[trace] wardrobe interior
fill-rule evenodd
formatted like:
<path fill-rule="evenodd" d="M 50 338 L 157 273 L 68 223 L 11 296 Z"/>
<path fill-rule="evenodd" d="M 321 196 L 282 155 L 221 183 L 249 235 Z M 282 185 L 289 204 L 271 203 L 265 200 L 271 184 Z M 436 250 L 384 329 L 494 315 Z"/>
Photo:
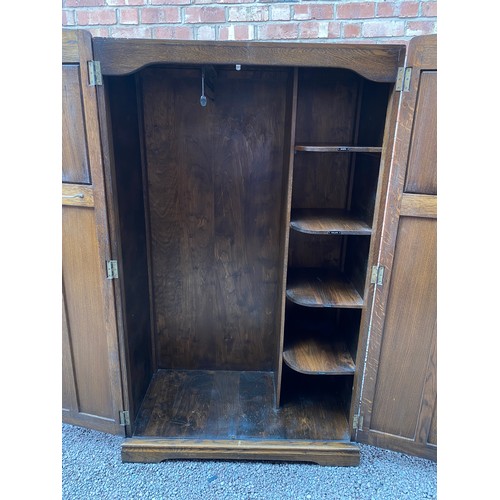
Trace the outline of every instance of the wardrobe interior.
<path fill-rule="evenodd" d="M 350 426 L 348 422 L 365 288 L 370 281 L 368 262 L 381 163 L 386 116 L 392 84 L 373 82 L 347 69 L 301 67 L 153 65 L 126 76 L 104 77 L 111 135 L 110 161 L 123 274 L 120 278 L 130 409 L 134 436 L 181 437 L 216 439 L 270 438 L 350 441 Z"/>

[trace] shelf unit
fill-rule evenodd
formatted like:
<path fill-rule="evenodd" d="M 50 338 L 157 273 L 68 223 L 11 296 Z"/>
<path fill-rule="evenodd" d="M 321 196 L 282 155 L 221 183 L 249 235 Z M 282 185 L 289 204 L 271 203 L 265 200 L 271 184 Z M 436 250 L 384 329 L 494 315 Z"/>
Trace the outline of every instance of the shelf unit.
<path fill-rule="evenodd" d="M 322 208 L 316 209 L 312 208 L 310 209 L 296 209 L 292 210 L 290 225 L 292 229 L 308 234 L 321 234 L 370 235 L 372 231 L 370 226 L 360 217 L 352 214 L 347 210 Z"/>
<path fill-rule="evenodd" d="M 352 388 L 361 314 L 364 303 L 364 294 L 382 147 L 382 134 L 385 117 L 384 104 L 373 107 L 373 102 L 388 103 L 382 97 L 386 90 L 348 71 L 337 69 L 322 71 L 304 68 L 297 71 L 296 80 L 297 100 L 291 164 L 290 222 L 288 229 L 283 356 L 283 387 L 288 385 L 287 376 L 296 384 L 299 379 L 312 390 L 326 377 L 339 387 Z M 350 402 L 348 389 L 333 396 L 338 407 L 347 409 Z"/>

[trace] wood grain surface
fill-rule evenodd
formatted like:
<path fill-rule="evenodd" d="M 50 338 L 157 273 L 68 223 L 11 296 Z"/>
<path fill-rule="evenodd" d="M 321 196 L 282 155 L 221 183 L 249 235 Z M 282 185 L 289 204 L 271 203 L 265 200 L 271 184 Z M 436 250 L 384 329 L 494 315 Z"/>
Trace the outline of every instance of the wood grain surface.
<path fill-rule="evenodd" d="M 154 334 L 151 317 L 151 295 L 149 291 L 150 274 L 148 264 L 148 253 L 149 241 L 146 225 L 145 204 L 145 195 L 142 166 L 141 137 L 139 109 L 135 75 L 130 77 L 110 78 L 107 82 L 105 100 L 109 122 L 107 132 L 111 143 L 108 147 L 113 156 L 109 166 L 110 184 L 113 190 L 109 196 L 110 202 L 108 208 L 115 218 L 116 253 L 120 269 L 120 276 L 115 291 L 117 301 L 121 302 L 123 336 L 126 340 L 123 347 L 129 392 L 127 405 L 131 421 L 134 420 L 155 369 L 154 362 Z"/>
<path fill-rule="evenodd" d="M 79 51 L 78 40 L 79 32 L 75 30 L 67 29 L 62 29 L 62 36 L 61 40 L 62 44 L 62 63 L 80 63 L 80 55 Z"/>
<path fill-rule="evenodd" d="M 359 77 L 349 71 L 337 69 L 328 70 L 310 69 L 300 69 L 298 77 L 298 91 L 296 137 L 296 145 L 307 144 L 331 144 L 333 140 L 337 144 L 352 144 L 356 133 L 357 104 L 359 93 Z M 294 176 L 292 202 L 292 208 L 328 208 L 345 209 L 348 204 L 351 155 L 334 153 L 313 154 L 305 151 L 296 151 L 294 165 Z M 329 111 L 335 109 L 334 113 Z"/>
<path fill-rule="evenodd" d="M 381 351 L 371 426 L 380 431 L 413 439 L 420 410 L 422 389 L 426 375 L 430 341 L 433 334 L 436 312 L 436 221 L 431 219 L 402 217 L 400 221 L 395 255 L 391 279 L 391 291 L 387 307 L 384 334 L 384 340 Z M 404 337 L 399 332 L 405 332 Z M 411 308 L 406 306 L 412 304 Z"/>
<path fill-rule="evenodd" d="M 404 216 L 408 216 L 432 218 L 437 218 L 437 196 L 422 194 L 417 194 L 403 193 L 401 201 L 400 215 Z"/>
<path fill-rule="evenodd" d="M 295 439 L 348 441 L 348 427 L 345 411 L 345 404 L 332 377 L 321 377 L 320 384 L 315 376 L 314 384 L 306 377 L 293 385 L 292 391 L 286 387 L 281 408 L 274 409 L 274 375 L 270 372 L 159 370 L 153 378 L 136 423 L 134 437 L 169 437 L 207 439 Z"/>
<path fill-rule="evenodd" d="M 286 127 L 285 136 L 284 161 L 284 168 L 281 193 L 282 205 L 280 228 L 280 240 L 279 297 L 278 312 L 277 316 L 279 337 L 276 348 L 275 369 L 275 406 L 279 407 L 281 399 L 281 387 L 283 360 L 282 354 L 283 350 L 286 307 L 286 285 L 289 253 L 290 235 L 289 225 L 290 227 L 294 157 L 294 150 L 296 126 L 297 97 L 298 85 L 298 68 L 294 68 L 289 75 L 285 123 Z"/>
<path fill-rule="evenodd" d="M 359 308 L 363 307 L 363 300 L 356 289 L 348 279 L 338 271 L 329 269 L 319 268 L 296 268 L 289 271 L 287 289 L 287 297 L 294 302 L 298 304 L 310 307 L 330 307 Z"/>
<path fill-rule="evenodd" d="M 375 81 L 395 82 L 398 68 L 404 56 L 404 45 L 381 45 L 377 46 L 365 44 L 331 44 L 325 47 L 321 44 L 305 43 L 296 44 L 287 42 L 234 42 L 145 40 L 101 38 L 95 38 L 94 45 L 96 59 L 100 61 L 104 75 L 121 75 L 130 73 L 148 65 L 159 63 L 205 64 L 233 64 L 252 65 L 313 67 L 318 66 L 347 68 Z"/>
<path fill-rule="evenodd" d="M 354 440 L 436 460 L 436 447 L 431 440 L 435 440 L 436 425 L 435 408 L 436 396 L 434 347 L 436 310 L 436 247 L 436 196 L 423 193 L 405 193 L 406 170 L 411 156 L 415 159 L 420 158 L 429 164 L 413 161 L 416 178 L 431 165 L 435 165 L 433 140 L 412 142 L 419 136 L 415 132 L 419 130 L 425 135 L 426 122 L 429 118 L 428 130 L 433 130 L 434 111 L 430 109 L 436 101 L 431 97 L 420 102 L 421 112 L 416 114 L 417 101 L 433 87 L 435 76 L 429 75 L 437 69 L 436 36 L 415 37 L 409 44 L 407 65 L 413 67 L 409 91 L 400 94 L 399 124 L 397 130 L 387 191 L 387 201 L 380 239 L 379 262 L 385 269 L 384 285 L 375 289 L 370 321 L 371 326 L 366 345 L 366 363 L 364 367 L 362 389 L 355 412 L 364 416 L 363 428 L 354 432 Z M 393 382 L 400 377 L 400 383 Z M 421 89 L 422 82 L 427 87 Z"/>
<path fill-rule="evenodd" d="M 279 300 L 281 192 L 285 142 L 284 137 L 288 73 L 284 71 L 237 71 L 218 68 L 215 97 L 205 108 L 199 104 L 201 74 L 199 70 L 146 70 L 143 76 L 144 126 L 150 220 L 155 327 L 158 337 L 158 366 L 165 368 L 213 369 L 248 369 L 267 370 L 273 368 L 278 338 L 276 312 Z"/>
<path fill-rule="evenodd" d="M 64 292 L 73 366 L 79 409 L 83 413 L 112 417 L 112 404 L 109 367 L 107 356 L 108 352 L 105 330 L 102 289 L 102 281 L 105 275 L 99 261 L 98 247 L 93 209 L 65 206 L 62 213 L 63 246 L 62 253 Z"/>
<path fill-rule="evenodd" d="M 346 210 L 332 209 L 293 209 L 291 217 L 290 225 L 292 229 L 308 234 L 339 234 L 362 235 L 371 235 L 371 228 L 362 218 Z"/>
<path fill-rule="evenodd" d="M 87 207 L 94 207 L 93 187 L 86 185 L 62 183 L 62 205 L 67 205 Z"/>
<path fill-rule="evenodd" d="M 315 375 L 331 375 L 354 374 L 355 366 L 353 359 L 344 342 L 328 339 L 304 332 L 301 335 L 292 341 L 287 343 L 284 349 L 283 356 L 284 360 L 290 368 L 301 373 Z"/>
<path fill-rule="evenodd" d="M 380 153 L 383 149 L 380 147 L 351 146 L 341 145 L 313 144 L 295 144 L 295 150 L 304 152 L 327 153 Z"/>
<path fill-rule="evenodd" d="M 83 198 L 62 198 L 62 245 L 63 289 L 66 317 L 66 334 L 70 347 L 63 350 L 63 355 L 72 357 L 64 360 L 65 376 L 74 378 L 65 382 L 66 389 L 73 385 L 75 392 L 72 406 L 63 410 L 63 422 L 121 435 L 125 430 L 119 423 L 118 412 L 123 409 L 122 376 L 118 346 L 117 322 L 113 280 L 106 279 L 106 261 L 112 258 L 110 242 L 103 167 L 103 158 L 96 88 L 88 85 L 88 61 L 93 59 L 91 33 L 81 30 L 69 32 L 63 29 L 63 96 L 62 103 L 63 197 L 84 194 Z"/>
<path fill-rule="evenodd" d="M 157 463 L 166 460 L 176 460 L 183 459 L 198 460 L 202 459 L 215 460 L 248 460 L 263 461 L 270 460 L 274 462 L 287 461 L 310 462 L 325 466 L 358 466 L 360 460 L 359 449 L 355 444 L 326 441 L 288 440 L 284 442 L 280 440 L 262 440 L 258 439 L 241 441 L 227 440 L 152 439 L 144 438 L 131 438 L 125 440 L 122 446 L 121 458 L 123 462 Z"/>
<path fill-rule="evenodd" d="M 414 126 L 412 133 L 411 144 L 405 183 L 405 192 L 432 195 L 437 195 L 437 71 L 422 71 L 420 78 L 420 85 L 415 109 Z"/>
<path fill-rule="evenodd" d="M 65 64 L 62 68 L 62 178 L 63 182 L 90 184 L 91 181 L 87 150 L 87 139 L 85 125 L 85 118 L 83 114 L 83 105 L 81 93 L 80 70 L 79 64 Z"/>

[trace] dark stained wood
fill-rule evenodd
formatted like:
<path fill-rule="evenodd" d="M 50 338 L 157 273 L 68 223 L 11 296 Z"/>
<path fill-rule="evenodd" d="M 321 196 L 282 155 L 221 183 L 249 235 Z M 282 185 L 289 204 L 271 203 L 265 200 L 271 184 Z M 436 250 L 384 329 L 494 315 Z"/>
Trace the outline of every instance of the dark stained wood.
<path fill-rule="evenodd" d="M 300 336 L 287 344 L 284 350 L 283 355 L 284 360 L 290 368 L 300 373 L 321 375 L 354 374 L 355 366 L 353 359 L 344 342 L 330 340 L 303 332 Z"/>
<path fill-rule="evenodd" d="M 145 70 L 143 77 L 144 120 L 152 251 L 152 263 L 159 367 L 199 369 L 273 369 L 277 341 L 276 307 L 279 302 L 279 246 L 281 199 L 276 193 L 281 193 L 285 110 L 288 72 L 240 71 L 218 69 L 216 99 L 204 108 L 200 106 L 200 72 L 196 70 Z"/>
<path fill-rule="evenodd" d="M 297 231 L 291 231 L 289 241 L 289 255 L 288 260 L 289 268 L 326 268 L 341 269 L 342 259 L 343 237 L 317 234 L 309 234 Z"/>
<path fill-rule="evenodd" d="M 360 116 L 358 127 L 356 140 L 353 144 L 359 146 L 382 146 L 383 142 L 387 111 L 387 104 L 389 100 L 392 89 L 390 84 L 382 84 L 363 79 L 363 86 L 359 112 Z"/>
<path fill-rule="evenodd" d="M 284 334 L 285 322 L 286 294 L 286 285 L 288 264 L 289 246 L 289 230 L 291 214 L 292 191 L 294 158 L 294 150 L 296 126 L 297 97 L 298 77 L 298 69 L 294 68 L 293 72 L 290 75 L 287 100 L 287 114 L 285 120 L 286 129 L 285 136 L 286 145 L 284 149 L 284 172 L 283 176 L 281 198 L 283 203 L 282 208 L 280 226 L 281 233 L 280 238 L 281 247 L 280 250 L 280 258 L 281 266 L 279 270 L 280 274 L 280 301 L 278 305 L 279 311 L 277 318 L 279 322 L 278 328 L 279 338 L 277 349 L 275 376 L 275 391 L 276 395 L 275 400 L 275 405 L 278 409 L 281 399 L 281 390 Z"/>
<path fill-rule="evenodd" d="M 350 236 L 345 238 L 345 253 L 343 265 L 343 271 L 360 295 L 360 296 L 364 297 L 367 276 L 371 275 L 368 271 L 368 263 L 370 247 L 370 239 L 363 236 Z"/>
<path fill-rule="evenodd" d="M 416 105 L 410 152 L 405 184 L 405 192 L 433 195 L 437 194 L 437 71 L 423 71 L 420 77 L 420 85 Z"/>
<path fill-rule="evenodd" d="M 385 214 L 384 210 L 387 205 L 397 205 L 397 198 L 389 190 L 390 182 L 394 173 L 392 166 L 392 153 L 396 139 L 395 134 L 399 110 L 399 101 L 400 93 L 394 92 L 389 94 L 386 119 L 383 136 L 383 150 L 380 161 L 377 190 L 374 205 L 372 229 L 372 235 L 370 239 L 370 247 L 368 259 L 368 268 L 378 263 L 380 247 L 383 235 L 383 219 Z M 354 416 L 360 413 L 360 401 L 362 392 L 365 386 L 370 384 L 366 382 L 364 370 L 365 364 L 365 354 L 371 340 L 371 324 L 373 320 L 372 314 L 374 310 L 374 296 L 379 288 L 370 282 L 370 272 L 366 278 L 364 297 L 366 306 L 362 309 L 359 327 L 359 336 L 357 345 L 352 349 L 356 363 L 357 369 L 354 375 L 352 398 L 349 421 L 353 422 Z M 355 440 L 358 431 L 352 430 L 351 438 Z M 365 157 L 369 155 L 361 155 L 357 158 Z M 367 86 L 365 83 L 365 91 Z"/>
<path fill-rule="evenodd" d="M 287 300 L 287 318 L 288 324 L 286 340 L 286 345 L 295 342 L 296 339 L 300 339 L 304 335 L 319 338 L 324 338 L 326 342 L 339 341 L 345 343 L 352 358 L 354 359 L 356 355 L 357 337 L 359 329 L 361 309 L 325 308 L 307 308 Z"/>
<path fill-rule="evenodd" d="M 367 277 L 367 266 L 370 244 L 371 227 L 377 190 L 382 137 L 389 89 L 383 86 L 381 93 L 370 85 L 368 95 L 377 97 L 375 107 L 370 107 L 364 96 L 364 81 L 356 74 L 344 70 L 323 71 L 307 69 L 299 70 L 297 118 L 291 225 L 289 251 L 287 297 L 293 303 L 316 308 L 341 308 L 347 312 L 365 306 L 362 298 Z M 283 356 L 285 363 L 296 372 L 307 374 L 353 375 L 356 370 L 352 356 L 356 356 L 360 315 L 331 319 L 317 328 L 313 319 L 304 330 L 296 326 L 297 318 L 288 310 L 285 326 L 285 344 Z M 369 118 L 369 126 L 362 126 L 365 116 Z M 362 127 L 362 142 L 359 144 L 359 131 Z M 344 391 L 350 395 L 352 385 Z"/>
<path fill-rule="evenodd" d="M 291 439 L 347 441 L 349 436 L 344 400 L 339 397 L 339 389 L 331 377 L 322 377 L 320 387 L 311 386 L 309 379 L 293 384 L 294 390 L 286 389 L 281 407 L 277 411 L 274 407 L 274 376 L 271 372 L 206 371 L 160 370 L 154 376 L 138 417 L 134 437 L 150 437 L 163 438 L 167 436 L 174 436 L 179 439 Z M 326 393 L 321 391 L 329 387 Z"/>
<path fill-rule="evenodd" d="M 112 150 L 112 159 L 109 166 L 113 191 L 112 199 L 116 205 L 111 207 L 116 217 L 117 254 L 120 267 L 119 292 L 117 296 L 121 303 L 123 329 L 126 340 L 123 349 L 126 354 L 126 369 L 128 377 L 129 397 L 128 405 L 131 421 L 134 420 L 154 372 L 150 309 L 150 294 L 145 292 L 149 288 L 148 247 L 142 173 L 142 163 L 137 92 L 135 77 L 110 78 L 107 83 L 107 95 L 105 100 L 108 107 L 107 114 L 110 118 L 108 128 L 111 144 L 107 147 Z"/>
<path fill-rule="evenodd" d="M 295 150 L 305 152 L 328 153 L 344 153 L 348 152 L 353 153 L 380 153 L 383 149 L 380 147 L 348 146 L 336 145 L 310 144 L 295 144 Z"/>
<path fill-rule="evenodd" d="M 187 359 L 189 367 L 274 370 L 263 378 L 260 372 L 221 372 L 211 378 L 201 371 L 194 376 L 178 370 L 169 389 L 159 389 L 143 404 L 138 425 L 154 427 L 154 435 L 163 439 L 148 439 L 135 458 L 197 458 L 241 457 L 234 445 L 213 446 L 207 438 L 179 452 L 176 440 L 164 440 L 167 435 L 184 436 L 191 432 L 219 436 L 217 445 L 241 435 L 243 440 L 305 439 L 320 441 L 325 422 L 331 422 L 340 440 L 349 439 L 349 426 L 345 411 L 350 402 L 352 376 L 332 377 L 349 381 L 343 388 L 310 382 L 324 377 L 305 376 L 297 388 L 285 365 L 283 398 L 280 393 L 283 341 L 287 350 L 292 337 L 283 333 L 285 303 L 283 289 L 289 263 L 293 282 L 294 267 L 322 265 L 343 270 L 361 299 L 360 305 L 345 305 L 358 316 L 349 320 L 349 333 L 328 345 L 343 344 L 342 350 L 356 357 L 356 323 L 369 324 L 368 309 L 380 314 L 377 290 L 369 285 L 366 269 L 388 256 L 379 254 L 383 199 L 391 203 L 392 217 L 433 223 L 436 201 L 396 190 L 395 200 L 387 194 L 388 167 L 393 137 L 386 127 L 385 149 L 379 148 L 380 121 L 386 102 L 384 95 L 391 85 L 365 83 L 362 97 L 359 92 L 360 76 L 347 72 L 337 74 L 339 104 L 324 101 L 325 91 L 298 99 L 304 116 L 323 105 L 324 112 L 300 122 L 296 143 L 294 139 L 294 111 L 289 110 L 288 72 L 244 67 L 242 73 L 220 68 L 215 102 L 210 101 L 199 119 L 199 76 L 186 76 L 199 70 L 169 70 L 174 76 L 163 91 L 159 81 L 144 79 L 145 125 L 143 156 L 137 154 L 137 130 L 128 128 L 117 142 L 122 158 L 113 155 L 107 166 L 125 174 L 120 188 L 114 173 L 107 173 L 108 200 L 114 200 L 117 216 L 131 217 L 131 226 L 123 219 L 116 224 L 125 237 L 118 246 L 145 258 L 144 244 L 132 249 L 135 207 L 141 204 L 133 197 L 140 192 L 132 165 L 145 163 L 147 210 L 152 216 L 138 232 L 149 233 L 145 247 L 151 246 L 154 276 L 149 287 L 155 300 L 155 325 L 160 363 Z M 107 336 L 113 393 L 113 414 L 124 407 L 114 388 L 128 385 L 136 375 L 121 380 L 115 375 L 133 359 L 143 383 L 150 366 L 143 353 L 149 349 L 142 333 L 144 323 L 136 329 L 131 323 L 146 318 L 149 305 L 138 303 L 148 292 L 146 264 L 125 272 L 122 254 L 111 253 L 106 220 L 102 174 L 98 172 L 94 213 L 100 263 L 119 254 L 121 274 L 133 284 L 107 282 L 103 285 L 105 328 L 114 328 L 112 289 L 119 284 L 123 297 L 123 319 L 130 315 L 120 354 L 116 348 L 116 335 Z M 293 206 L 299 209 L 351 209 L 373 228 L 372 238 L 355 234 L 338 236 L 292 231 L 289 237 L 292 174 L 294 174 Z M 428 443 L 436 443 L 435 346 L 428 353 L 422 392 L 415 431 L 417 450 L 432 455 Z M 211 48 L 195 41 L 183 49 L 175 42 L 150 49 L 154 59 L 159 53 L 163 61 L 198 64 Z M 316 141 L 379 149 L 375 154 L 310 154 L 306 150 L 293 154 L 294 146 Z M 235 64 L 231 57 L 244 49 L 252 61 L 258 64 L 264 52 L 245 43 L 212 52 L 226 64 Z M 397 437 L 381 431 L 381 437 L 361 429 L 357 435 L 369 442 L 388 443 L 396 449 L 411 449 L 412 443 L 403 444 Z M 255 424 L 264 407 L 270 408 L 280 400 L 280 420 L 268 419 L 264 428 Z M 247 456 L 267 457 L 289 456 L 283 448 L 274 455 L 273 442 L 251 450 Z M 314 94 L 315 78 L 324 73 L 301 69 L 302 83 Z M 404 180 L 404 167 L 396 150 L 392 180 Z M 269 109 L 266 126 L 247 125 L 263 108 Z M 361 338 L 371 350 L 377 340 L 378 317 L 374 317 L 372 338 Z M 116 103 L 114 120 L 126 119 L 132 110 Z M 369 372 L 364 380 L 355 375 L 355 383 L 370 388 L 376 381 Z M 303 58 L 306 51 L 286 46 L 291 58 Z M 65 202 L 64 210 L 89 210 L 76 202 Z M 118 64 L 125 60 L 125 43 L 117 46 Z M 281 44 L 268 44 L 268 53 L 277 58 Z M 418 62 L 433 60 L 414 48 Z M 387 266 L 385 286 L 389 284 L 395 270 Z M 173 407 L 176 418 L 165 419 L 165 408 Z M 150 64 L 134 53 L 131 64 Z M 389 129 L 395 124 L 394 107 L 390 108 Z M 150 68 L 143 75 L 161 74 L 162 70 Z M 401 65 L 401 47 L 397 47 L 397 65 Z M 416 166 L 423 156 L 413 151 Z M 341 51 L 338 56 L 333 65 L 342 64 Z M 98 112 L 104 117 L 108 111 L 104 105 Z M 364 127 L 364 118 L 377 117 Z M 243 164 L 249 156 L 256 166 Z M 312 400 L 315 416 L 308 417 Z M 151 114 L 161 118 L 158 122 L 150 121 Z M 140 390 L 133 397 L 138 407 Z M 135 41 L 129 47 L 140 47 L 142 42 Z M 227 89 L 237 89 L 234 99 Z M 415 95 L 415 84 L 412 80 L 411 96 Z M 405 121 L 406 129 L 418 131 Z M 391 386 L 385 379 L 382 390 Z M 306 65 L 305 58 L 294 67 Z M 369 370 L 376 366 L 369 358 Z M 174 442 L 174 449 L 162 441 Z M 96 139 L 95 128 L 88 131 Z M 220 125 L 222 116 L 229 123 Z"/>
<path fill-rule="evenodd" d="M 72 64 L 70 65 L 63 65 L 62 72 L 62 178 L 63 182 L 90 184 L 90 172 L 88 163 L 86 134 L 82 100 L 79 64 Z"/>
<path fill-rule="evenodd" d="M 75 390 L 74 406 L 67 411 L 63 411 L 63 421 L 69 423 L 116 434 L 123 434 L 124 430 L 119 423 L 119 411 L 123 409 L 121 369 L 119 359 L 113 281 L 106 279 L 106 261 L 111 258 L 105 195 L 100 132 L 95 88 L 87 85 L 88 79 L 87 61 L 93 60 L 91 38 L 89 32 L 79 31 L 67 36 L 63 34 L 63 39 L 72 45 L 67 51 L 63 46 L 63 56 L 74 65 L 70 71 L 74 84 L 79 83 L 79 97 L 74 86 L 74 101 L 80 101 L 81 113 L 70 112 L 65 107 L 71 104 L 63 99 L 63 116 L 71 117 L 71 121 L 84 120 L 79 125 L 71 124 L 72 130 L 84 131 L 83 136 L 70 138 L 63 132 L 63 148 L 69 158 L 77 158 L 79 154 L 85 154 L 90 173 L 88 186 L 77 185 L 71 187 L 69 182 L 63 185 L 63 193 L 74 193 L 83 189 L 84 199 L 77 198 L 83 203 L 67 203 L 67 199 L 63 199 L 62 220 L 62 244 L 63 290 L 66 307 L 67 335 L 70 349 L 63 349 L 63 356 L 71 355 L 71 359 L 64 359 L 65 376 L 74 378 L 63 383 L 67 387 L 73 385 Z M 74 47 L 76 43 L 78 47 L 78 59 Z M 77 148 L 79 153 L 72 152 L 72 148 Z"/>
<path fill-rule="evenodd" d="M 371 235 L 371 228 L 363 219 L 348 211 L 335 209 L 294 209 L 291 216 L 290 225 L 294 230 L 309 234 L 339 234 L 362 235 Z"/>
<path fill-rule="evenodd" d="M 294 181 L 292 191 L 292 208 L 306 209 L 311 208 L 345 209 L 348 202 L 348 190 L 350 174 L 349 161 L 349 155 L 329 154 L 317 155 L 301 152 L 296 152 L 294 164 Z"/>
<path fill-rule="evenodd" d="M 157 463 L 166 460 L 190 459 L 195 460 L 205 459 L 212 460 L 253 460 L 257 461 L 270 460 L 274 462 L 287 461 L 310 462 L 325 466 L 358 466 L 360 460 L 358 447 L 354 444 L 325 441 L 262 440 L 241 441 L 225 440 L 195 440 L 132 438 L 124 441 L 121 456 L 123 462 Z"/>
<path fill-rule="evenodd" d="M 352 183 L 350 209 L 355 213 L 362 217 L 371 225 L 374 218 L 376 198 L 379 185 L 379 181 L 381 158 L 374 155 L 361 155 L 357 154 L 353 166 Z"/>
<path fill-rule="evenodd" d="M 130 73 L 148 65 L 159 63 L 205 64 L 234 64 L 253 65 L 313 67 L 337 67 L 350 69 L 371 80 L 389 82 L 395 82 L 402 53 L 402 45 L 381 45 L 377 46 L 358 44 L 354 45 L 333 44 L 326 46 L 305 43 L 297 44 L 274 42 L 255 42 L 250 45 L 246 42 L 219 42 L 205 41 L 201 42 L 187 41 L 145 40 L 96 38 L 94 42 L 94 49 L 97 60 L 101 61 L 102 72 L 106 75 L 122 75 Z"/>
<path fill-rule="evenodd" d="M 295 155 L 292 208 L 326 208 L 345 209 L 348 205 L 351 155 L 334 153 L 313 154 L 300 150 L 303 144 L 328 144 L 351 145 L 356 131 L 359 78 L 356 74 L 342 69 L 322 70 L 321 69 L 299 69 L 296 138 L 296 144 L 299 148 Z"/>
<path fill-rule="evenodd" d="M 311 307 L 330 307 L 359 308 L 363 307 L 363 299 L 355 288 L 346 277 L 337 271 L 320 268 L 289 269 L 287 288 L 287 297 L 294 302 L 300 305 Z"/>
<path fill-rule="evenodd" d="M 296 138 L 296 145 L 341 146 L 357 146 L 351 143 L 355 136 L 355 130 L 360 77 L 353 72 L 343 69 L 336 69 L 300 68 L 298 76 L 298 92 Z M 315 155 L 312 155 L 316 162 L 320 158 Z"/>

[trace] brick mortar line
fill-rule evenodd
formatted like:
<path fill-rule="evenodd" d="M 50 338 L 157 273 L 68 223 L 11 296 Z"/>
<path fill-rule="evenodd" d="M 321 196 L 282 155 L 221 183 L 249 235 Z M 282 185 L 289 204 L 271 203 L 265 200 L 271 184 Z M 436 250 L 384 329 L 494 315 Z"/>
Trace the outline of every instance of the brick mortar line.
<path fill-rule="evenodd" d="M 382 24 L 385 22 L 389 22 L 400 21 L 405 23 L 417 21 L 428 22 L 437 22 L 437 16 L 421 17 L 409 17 L 402 18 L 398 17 L 376 18 L 352 19 L 336 19 L 332 18 L 324 19 L 303 19 L 299 20 L 295 19 L 285 20 L 230 20 L 218 21 L 196 22 L 185 22 L 185 20 L 177 21 L 173 23 L 143 23 L 140 15 L 141 21 L 134 25 L 148 26 L 159 25 L 161 26 L 177 24 L 187 26 L 199 24 L 208 25 L 212 25 L 227 24 L 231 25 L 235 24 L 240 25 L 256 23 L 260 25 L 266 24 L 299 24 L 309 22 L 327 23 L 332 22 L 343 24 L 362 24 L 366 22 L 373 22 Z M 101 25 L 91 25 L 94 26 L 113 26 L 111 25 L 103 24 Z M 122 24 L 117 21 L 117 24 Z"/>

